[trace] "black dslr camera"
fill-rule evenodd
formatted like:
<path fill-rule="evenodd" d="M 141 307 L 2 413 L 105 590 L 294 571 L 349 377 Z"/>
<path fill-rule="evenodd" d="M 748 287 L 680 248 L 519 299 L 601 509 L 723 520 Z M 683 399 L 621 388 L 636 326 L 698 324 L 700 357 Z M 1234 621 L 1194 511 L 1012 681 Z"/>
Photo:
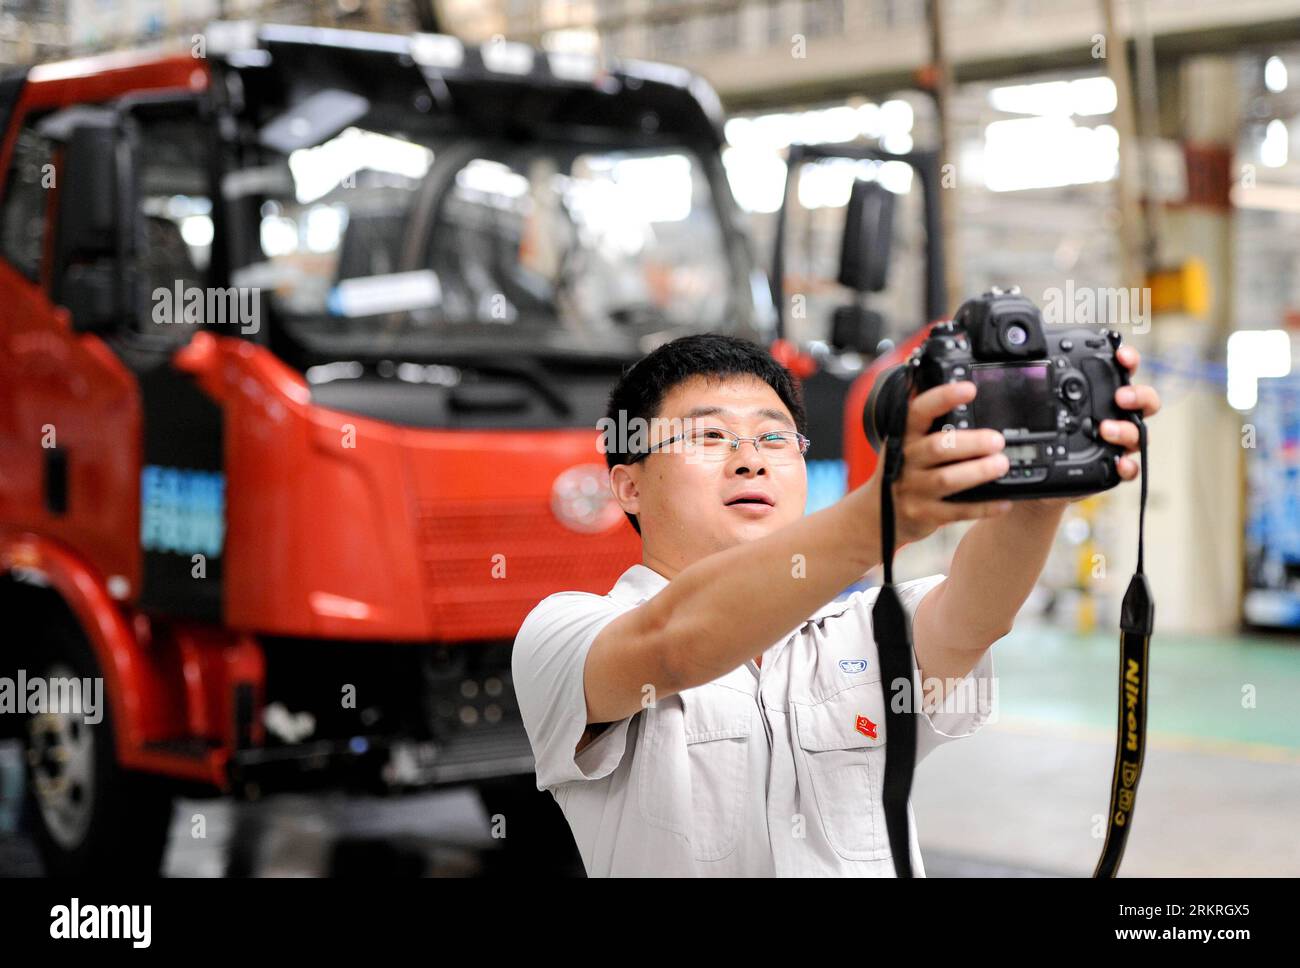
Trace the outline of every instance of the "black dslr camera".
<path fill-rule="evenodd" d="M 1122 337 L 1117 331 L 1082 327 L 1045 332 L 1040 310 L 1015 287 L 1008 291 L 995 289 L 962 305 L 951 322 L 937 324 L 907 362 L 878 376 L 864 409 L 864 429 L 873 448 L 880 452 L 888 428 L 901 418 L 896 409 L 907 406 L 911 385 L 919 392 L 946 382 L 972 380 L 977 386 L 976 398 L 933 422 L 931 433 L 944 429 L 993 428 L 1004 434 L 1010 467 L 1004 477 L 946 497 L 954 502 L 1037 497 L 1070 497 L 1107 490 L 1121 481 L 1114 461 L 1124 450 L 1100 437 L 1100 422 L 1105 419 L 1132 421 L 1131 414 L 1114 404 L 1115 390 L 1128 383 L 1128 373 L 1114 358 Z"/>

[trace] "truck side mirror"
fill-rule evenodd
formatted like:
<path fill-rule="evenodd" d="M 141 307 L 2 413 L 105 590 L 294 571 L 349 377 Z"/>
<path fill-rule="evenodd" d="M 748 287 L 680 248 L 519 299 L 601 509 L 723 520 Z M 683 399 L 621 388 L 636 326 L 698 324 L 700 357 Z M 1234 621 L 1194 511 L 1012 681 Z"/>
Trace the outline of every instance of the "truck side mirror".
<path fill-rule="evenodd" d="M 122 317 L 119 311 L 119 281 L 113 259 L 100 259 L 88 264 L 75 264 L 66 268 L 61 282 L 59 303 L 67 309 L 71 317 L 72 329 L 77 332 L 106 332 L 115 328 Z"/>
<path fill-rule="evenodd" d="M 71 133 L 65 148 L 60 194 L 68 203 L 59 206 L 59 248 L 62 254 L 84 258 L 99 255 L 113 255 L 117 248 L 117 228 L 116 205 L 118 195 L 115 132 L 113 128 L 96 125 L 76 127 Z"/>
<path fill-rule="evenodd" d="M 841 251 L 838 281 L 843 285 L 860 293 L 881 291 L 885 288 L 893 237 L 894 195 L 877 182 L 857 180 L 853 184 L 847 209 Z"/>
<path fill-rule="evenodd" d="M 104 331 L 116 327 L 124 317 L 122 275 L 119 271 L 119 173 L 116 120 L 110 112 L 70 109 L 46 120 L 46 132 L 64 143 L 63 160 L 59 174 L 59 206 L 55 254 L 55 301 L 69 310 L 74 330 L 81 332 Z"/>

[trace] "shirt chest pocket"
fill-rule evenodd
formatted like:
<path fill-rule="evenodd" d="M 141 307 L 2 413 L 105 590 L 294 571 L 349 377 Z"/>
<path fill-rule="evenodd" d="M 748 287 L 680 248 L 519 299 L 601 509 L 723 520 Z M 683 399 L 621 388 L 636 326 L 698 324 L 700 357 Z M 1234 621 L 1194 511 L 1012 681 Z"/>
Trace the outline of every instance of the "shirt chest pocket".
<path fill-rule="evenodd" d="M 879 860 L 890 856 L 882 802 L 885 754 L 884 702 L 879 679 L 844 690 L 822 701 L 808 704 L 792 703 L 796 722 L 800 784 L 806 784 L 828 843 L 842 857 L 849 860 Z"/>
<path fill-rule="evenodd" d="M 678 832 L 689 839 L 695 860 L 717 861 L 733 853 L 738 845 L 749 788 L 749 747 L 756 708 L 755 701 L 742 693 L 719 686 L 707 685 L 688 690 L 648 711 L 645 741 L 641 754 L 638 801 L 643 818 L 650 824 Z"/>

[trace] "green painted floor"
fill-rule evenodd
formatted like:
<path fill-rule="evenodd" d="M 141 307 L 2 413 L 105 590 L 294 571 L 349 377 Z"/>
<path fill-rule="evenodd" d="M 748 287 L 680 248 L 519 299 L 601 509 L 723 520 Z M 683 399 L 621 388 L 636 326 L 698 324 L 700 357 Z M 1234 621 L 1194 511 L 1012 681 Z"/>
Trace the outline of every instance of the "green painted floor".
<path fill-rule="evenodd" d="M 1163 635 L 1158 630 L 1150 645 L 1149 732 L 1152 737 L 1175 738 L 1211 748 L 1226 743 L 1268 747 L 1300 755 L 1300 637 L 1261 636 L 1218 637 Z M 994 646 L 994 660 L 999 679 L 999 702 L 1002 717 L 1114 731 L 1116 722 L 1119 633 L 1083 635 L 1045 627 L 1016 630 Z"/>

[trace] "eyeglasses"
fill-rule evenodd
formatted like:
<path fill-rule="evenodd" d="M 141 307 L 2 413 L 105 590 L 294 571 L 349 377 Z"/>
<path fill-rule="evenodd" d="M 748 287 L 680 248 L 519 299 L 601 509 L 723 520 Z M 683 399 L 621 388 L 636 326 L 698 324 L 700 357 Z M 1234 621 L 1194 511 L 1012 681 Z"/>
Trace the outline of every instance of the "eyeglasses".
<path fill-rule="evenodd" d="M 688 433 L 669 438 L 652 446 L 645 452 L 635 455 L 629 463 L 635 463 L 672 444 L 680 444 L 679 450 L 687 455 L 688 460 L 723 461 L 736 452 L 743 441 L 751 441 L 767 462 L 776 465 L 789 464 L 803 458 L 810 444 L 810 439 L 794 431 L 778 431 L 750 437 L 744 437 L 722 428 L 702 428 Z"/>

